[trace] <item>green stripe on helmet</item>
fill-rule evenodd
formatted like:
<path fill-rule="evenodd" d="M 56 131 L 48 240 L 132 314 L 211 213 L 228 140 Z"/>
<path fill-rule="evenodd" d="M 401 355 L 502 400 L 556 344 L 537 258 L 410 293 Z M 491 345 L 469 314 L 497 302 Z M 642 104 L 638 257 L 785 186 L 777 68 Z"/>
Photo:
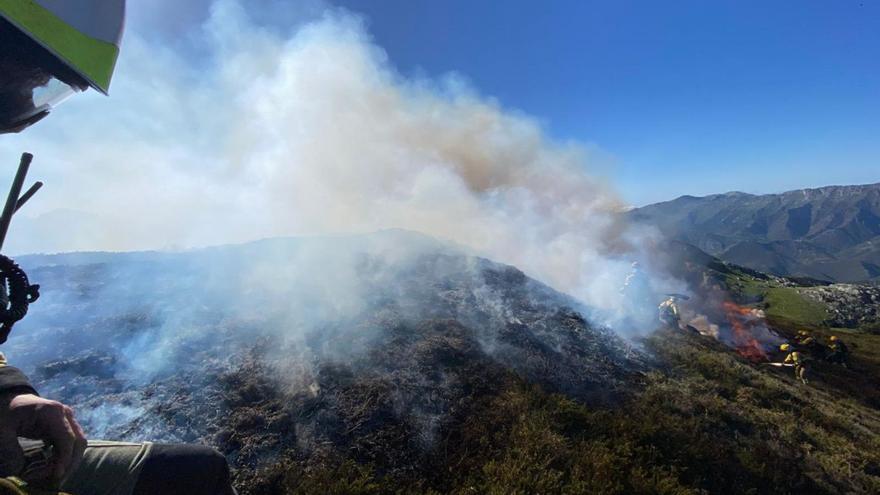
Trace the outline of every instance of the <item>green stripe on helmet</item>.
<path fill-rule="evenodd" d="M 7 19 L 62 60 L 100 92 L 107 94 L 119 51 L 118 47 L 110 43 L 93 38 L 84 34 L 32 0 L 0 0 L 0 15 Z"/>

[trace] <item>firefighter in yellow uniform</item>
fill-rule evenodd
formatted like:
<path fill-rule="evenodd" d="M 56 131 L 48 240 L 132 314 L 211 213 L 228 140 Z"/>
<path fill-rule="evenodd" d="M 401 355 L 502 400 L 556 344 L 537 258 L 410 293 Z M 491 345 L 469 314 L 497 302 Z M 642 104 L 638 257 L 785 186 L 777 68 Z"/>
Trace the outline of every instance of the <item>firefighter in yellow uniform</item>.
<path fill-rule="evenodd" d="M 795 376 L 800 379 L 803 384 L 807 384 L 806 374 L 807 372 L 807 360 L 804 355 L 796 350 L 789 344 L 785 343 L 780 346 L 780 351 L 788 353 L 784 359 L 783 363 L 794 367 Z"/>
<path fill-rule="evenodd" d="M 848 360 L 849 362 L 849 349 L 836 335 L 832 335 L 829 339 L 829 353 L 827 357 L 827 361 L 838 364 L 844 367 L 849 367 Z"/>
<path fill-rule="evenodd" d="M 669 327 L 677 329 L 681 329 L 680 320 L 681 318 L 679 309 L 677 303 L 676 297 L 670 296 L 658 306 L 659 320 L 664 324 Z"/>
<path fill-rule="evenodd" d="M 805 330 L 800 330 L 795 337 L 794 340 L 798 348 L 802 350 L 808 356 L 815 359 L 824 359 L 827 355 L 827 350 L 824 345 L 811 335 Z"/>
<path fill-rule="evenodd" d="M 815 339 L 811 336 L 809 334 L 806 330 L 800 330 L 794 340 L 801 346 L 805 348 L 815 345 Z"/>

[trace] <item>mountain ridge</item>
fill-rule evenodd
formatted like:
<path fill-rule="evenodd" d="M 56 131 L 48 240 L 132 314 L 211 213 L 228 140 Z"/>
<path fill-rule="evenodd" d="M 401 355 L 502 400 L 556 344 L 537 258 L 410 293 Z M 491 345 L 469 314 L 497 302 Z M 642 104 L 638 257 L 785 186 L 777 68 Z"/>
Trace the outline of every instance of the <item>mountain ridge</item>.
<path fill-rule="evenodd" d="M 740 192 L 731 192 L 700 197 L 687 196 L 630 210 L 626 215 L 631 220 L 656 226 L 666 236 L 692 244 L 712 255 L 729 262 L 781 276 L 808 277 L 836 282 L 880 281 L 880 183 L 800 189 L 777 194 L 757 195 Z"/>

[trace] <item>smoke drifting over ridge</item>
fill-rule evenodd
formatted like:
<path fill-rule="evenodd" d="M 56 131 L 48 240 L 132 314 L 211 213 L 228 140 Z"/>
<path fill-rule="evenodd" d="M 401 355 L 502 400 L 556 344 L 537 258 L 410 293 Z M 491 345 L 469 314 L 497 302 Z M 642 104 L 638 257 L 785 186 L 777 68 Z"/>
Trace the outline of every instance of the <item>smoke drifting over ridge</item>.
<path fill-rule="evenodd" d="M 621 204 L 607 185 L 591 177 L 587 149 L 547 139 L 538 123 L 477 94 L 452 75 L 441 81 L 403 78 L 391 67 L 384 52 L 372 43 L 360 17 L 331 9 L 286 36 L 249 21 L 241 2 L 219 0 L 198 35 L 208 57 L 193 58 L 137 35 L 128 37 L 111 98 L 78 97 L 32 133 L 0 144 L 9 157 L 26 148 L 37 154 L 33 174 L 49 184 L 28 210 L 43 217 L 13 224 L 11 252 L 185 248 L 294 236 L 185 252 L 91 253 L 17 258 L 44 290 L 40 301 L 16 329 L 5 350 L 46 395 L 74 406 L 92 437 L 202 442 L 231 409 L 223 379 L 257 361 L 286 399 L 319 398 L 327 412 L 340 413 L 348 396 L 333 385 L 347 372 L 361 380 L 352 390 L 375 383 L 387 384 L 396 417 L 431 444 L 466 382 L 449 362 L 490 363 L 554 390 L 580 397 L 609 394 L 641 360 L 607 325 L 624 334 L 656 328 L 656 293 L 685 289 L 651 266 L 652 233 L 621 224 Z M 643 259 L 642 281 L 621 292 L 633 258 Z M 298 426 L 296 441 L 320 444 L 322 427 Z M 208 415 L 195 404 L 212 404 Z"/>
<path fill-rule="evenodd" d="M 440 81 L 405 79 L 395 72 L 382 49 L 373 44 L 360 18 L 333 9 L 287 36 L 252 24 L 240 2 L 219 0 L 199 33 L 211 55 L 208 62 L 193 63 L 182 54 L 134 35 L 126 39 L 125 53 L 110 101 L 82 98 L 70 112 L 59 111 L 50 127 L 23 139 L 25 147 L 37 153 L 36 172 L 59 185 L 39 199 L 45 210 L 74 207 L 85 213 L 49 213 L 49 222 L 19 220 L 11 237 L 10 252 L 95 249 L 118 250 L 201 246 L 285 235 L 366 232 L 389 228 L 409 229 L 464 245 L 489 258 L 515 266 L 595 307 L 613 308 L 622 304 L 617 290 L 630 264 L 622 252 L 637 252 L 651 234 L 621 225 L 615 213 L 623 206 L 608 187 L 590 176 L 586 149 L 549 140 L 534 119 L 501 108 L 497 102 L 479 95 L 453 76 Z M 6 156 L 15 156 L 10 143 L 3 143 Z M 81 119 L 86 114 L 103 116 L 98 120 Z"/>

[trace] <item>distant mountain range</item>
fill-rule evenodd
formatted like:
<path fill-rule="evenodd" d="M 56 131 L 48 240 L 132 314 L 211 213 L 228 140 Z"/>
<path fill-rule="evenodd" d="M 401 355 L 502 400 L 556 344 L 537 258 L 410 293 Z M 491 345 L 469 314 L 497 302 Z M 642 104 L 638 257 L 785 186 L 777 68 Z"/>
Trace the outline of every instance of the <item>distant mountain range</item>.
<path fill-rule="evenodd" d="M 734 192 L 703 197 L 683 196 L 673 200 L 630 210 L 627 214 L 632 220 L 656 226 L 668 237 L 695 245 L 706 252 L 729 262 L 781 276 L 807 277 L 837 282 L 880 281 L 880 183 L 871 185 L 835 186 L 791 191 L 780 194 L 756 195 Z"/>

